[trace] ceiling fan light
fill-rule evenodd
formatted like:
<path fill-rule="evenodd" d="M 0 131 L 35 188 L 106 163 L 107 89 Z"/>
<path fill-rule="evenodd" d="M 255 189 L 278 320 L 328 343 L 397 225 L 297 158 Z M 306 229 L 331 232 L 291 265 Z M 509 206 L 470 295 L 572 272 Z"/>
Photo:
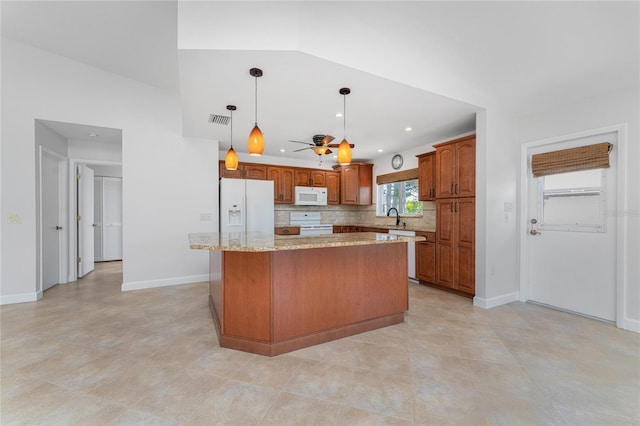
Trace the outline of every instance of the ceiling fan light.
<path fill-rule="evenodd" d="M 312 148 L 312 150 L 318 155 L 324 155 L 327 151 L 329 149 L 325 146 L 317 146 Z"/>
<path fill-rule="evenodd" d="M 350 146 L 346 139 L 343 139 L 340 143 L 338 149 L 338 161 L 339 165 L 345 166 L 350 164 L 352 159 L 352 155 Z"/>
<path fill-rule="evenodd" d="M 264 149 L 264 140 L 263 135 L 260 129 L 256 124 L 252 130 L 249 136 L 248 141 L 248 151 L 251 156 L 262 156 Z"/>
<path fill-rule="evenodd" d="M 225 168 L 228 170 L 237 170 L 239 162 L 237 154 L 233 148 L 232 146 L 227 152 L 227 153 L 225 157 Z"/>

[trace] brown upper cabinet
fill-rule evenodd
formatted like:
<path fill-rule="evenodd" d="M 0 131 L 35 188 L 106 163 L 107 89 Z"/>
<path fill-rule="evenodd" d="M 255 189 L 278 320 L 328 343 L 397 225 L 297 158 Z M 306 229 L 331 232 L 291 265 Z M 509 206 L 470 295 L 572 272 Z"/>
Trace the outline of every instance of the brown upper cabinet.
<path fill-rule="evenodd" d="M 435 198 L 444 198 L 471 197 L 475 196 L 475 134 L 439 144 L 433 146 L 436 148 L 435 161 Z"/>
<path fill-rule="evenodd" d="M 267 180 L 267 165 L 263 164 L 243 163 L 239 163 L 237 170 L 226 170 L 224 161 L 219 161 L 219 178 L 226 178 L 250 179 L 261 180 Z"/>
<path fill-rule="evenodd" d="M 274 180 L 274 203 L 279 204 L 294 204 L 294 168 L 275 166 L 267 166 L 267 180 Z"/>
<path fill-rule="evenodd" d="M 360 163 L 353 163 L 347 166 L 333 166 L 334 170 L 340 171 L 341 197 L 341 204 L 362 205 L 370 205 L 372 202 L 372 164 Z"/>
<path fill-rule="evenodd" d="M 325 181 L 327 189 L 327 204 L 332 205 L 339 205 L 341 201 L 340 193 L 340 172 L 330 171 L 325 171 Z"/>
<path fill-rule="evenodd" d="M 311 169 L 295 168 L 295 186 L 325 187 L 326 187 L 326 176 L 325 171 L 316 169 Z"/>
<path fill-rule="evenodd" d="M 435 200 L 435 151 L 423 154 L 417 155 L 418 161 L 418 181 L 419 185 L 418 192 L 418 199 L 421 201 L 430 201 Z"/>

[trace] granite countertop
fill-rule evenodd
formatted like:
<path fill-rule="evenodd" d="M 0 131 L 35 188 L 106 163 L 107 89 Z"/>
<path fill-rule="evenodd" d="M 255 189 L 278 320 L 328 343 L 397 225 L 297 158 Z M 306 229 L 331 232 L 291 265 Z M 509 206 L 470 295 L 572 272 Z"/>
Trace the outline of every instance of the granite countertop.
<path fill-rule="evenodd" d="M 247 233 L 239 232 L 226 232 L 222 233 L 195 233 L 189 234 L 190 249 L 209 250 L 257 252 L 287 250 L 333 247 L 339 247 L 359 245 L 382 244 L 416 241 L 424 241 L 425 237 L 408 237 L 379 233 L 369 232 L 304 236 L 296 235 L 286 236 L 276 235 L 269 233 L 251 232 Z"/>

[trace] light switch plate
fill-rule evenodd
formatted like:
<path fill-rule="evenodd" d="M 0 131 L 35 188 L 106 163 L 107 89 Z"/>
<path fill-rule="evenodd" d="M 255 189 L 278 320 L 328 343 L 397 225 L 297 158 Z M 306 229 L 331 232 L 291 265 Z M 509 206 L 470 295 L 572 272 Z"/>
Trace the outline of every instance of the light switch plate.
<path fill-rule="evenodd" d="M 20 214 L 14 213 L 8 215 L 7 223 L 10 224 L 21 224 L 21 218 Z"/>
<path fill-rule="evenodd" d="M 512 202 L 505 202 L 504 205 L 504 212 L 508 212 L 506 213 L 512 212 L 513 208 L 512 206 Z"/>

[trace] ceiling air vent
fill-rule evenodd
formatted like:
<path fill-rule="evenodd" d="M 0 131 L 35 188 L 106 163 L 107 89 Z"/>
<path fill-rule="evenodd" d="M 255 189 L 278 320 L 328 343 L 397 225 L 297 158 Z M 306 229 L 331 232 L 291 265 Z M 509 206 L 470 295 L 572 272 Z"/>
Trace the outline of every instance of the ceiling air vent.
<path fill-rule="evenodd" d="M 210 123 L 225 125 L 227 125 L 231 117 L 227 116 L 220 115 L 214 114 L 210 114 L 208 121 Z"/>

